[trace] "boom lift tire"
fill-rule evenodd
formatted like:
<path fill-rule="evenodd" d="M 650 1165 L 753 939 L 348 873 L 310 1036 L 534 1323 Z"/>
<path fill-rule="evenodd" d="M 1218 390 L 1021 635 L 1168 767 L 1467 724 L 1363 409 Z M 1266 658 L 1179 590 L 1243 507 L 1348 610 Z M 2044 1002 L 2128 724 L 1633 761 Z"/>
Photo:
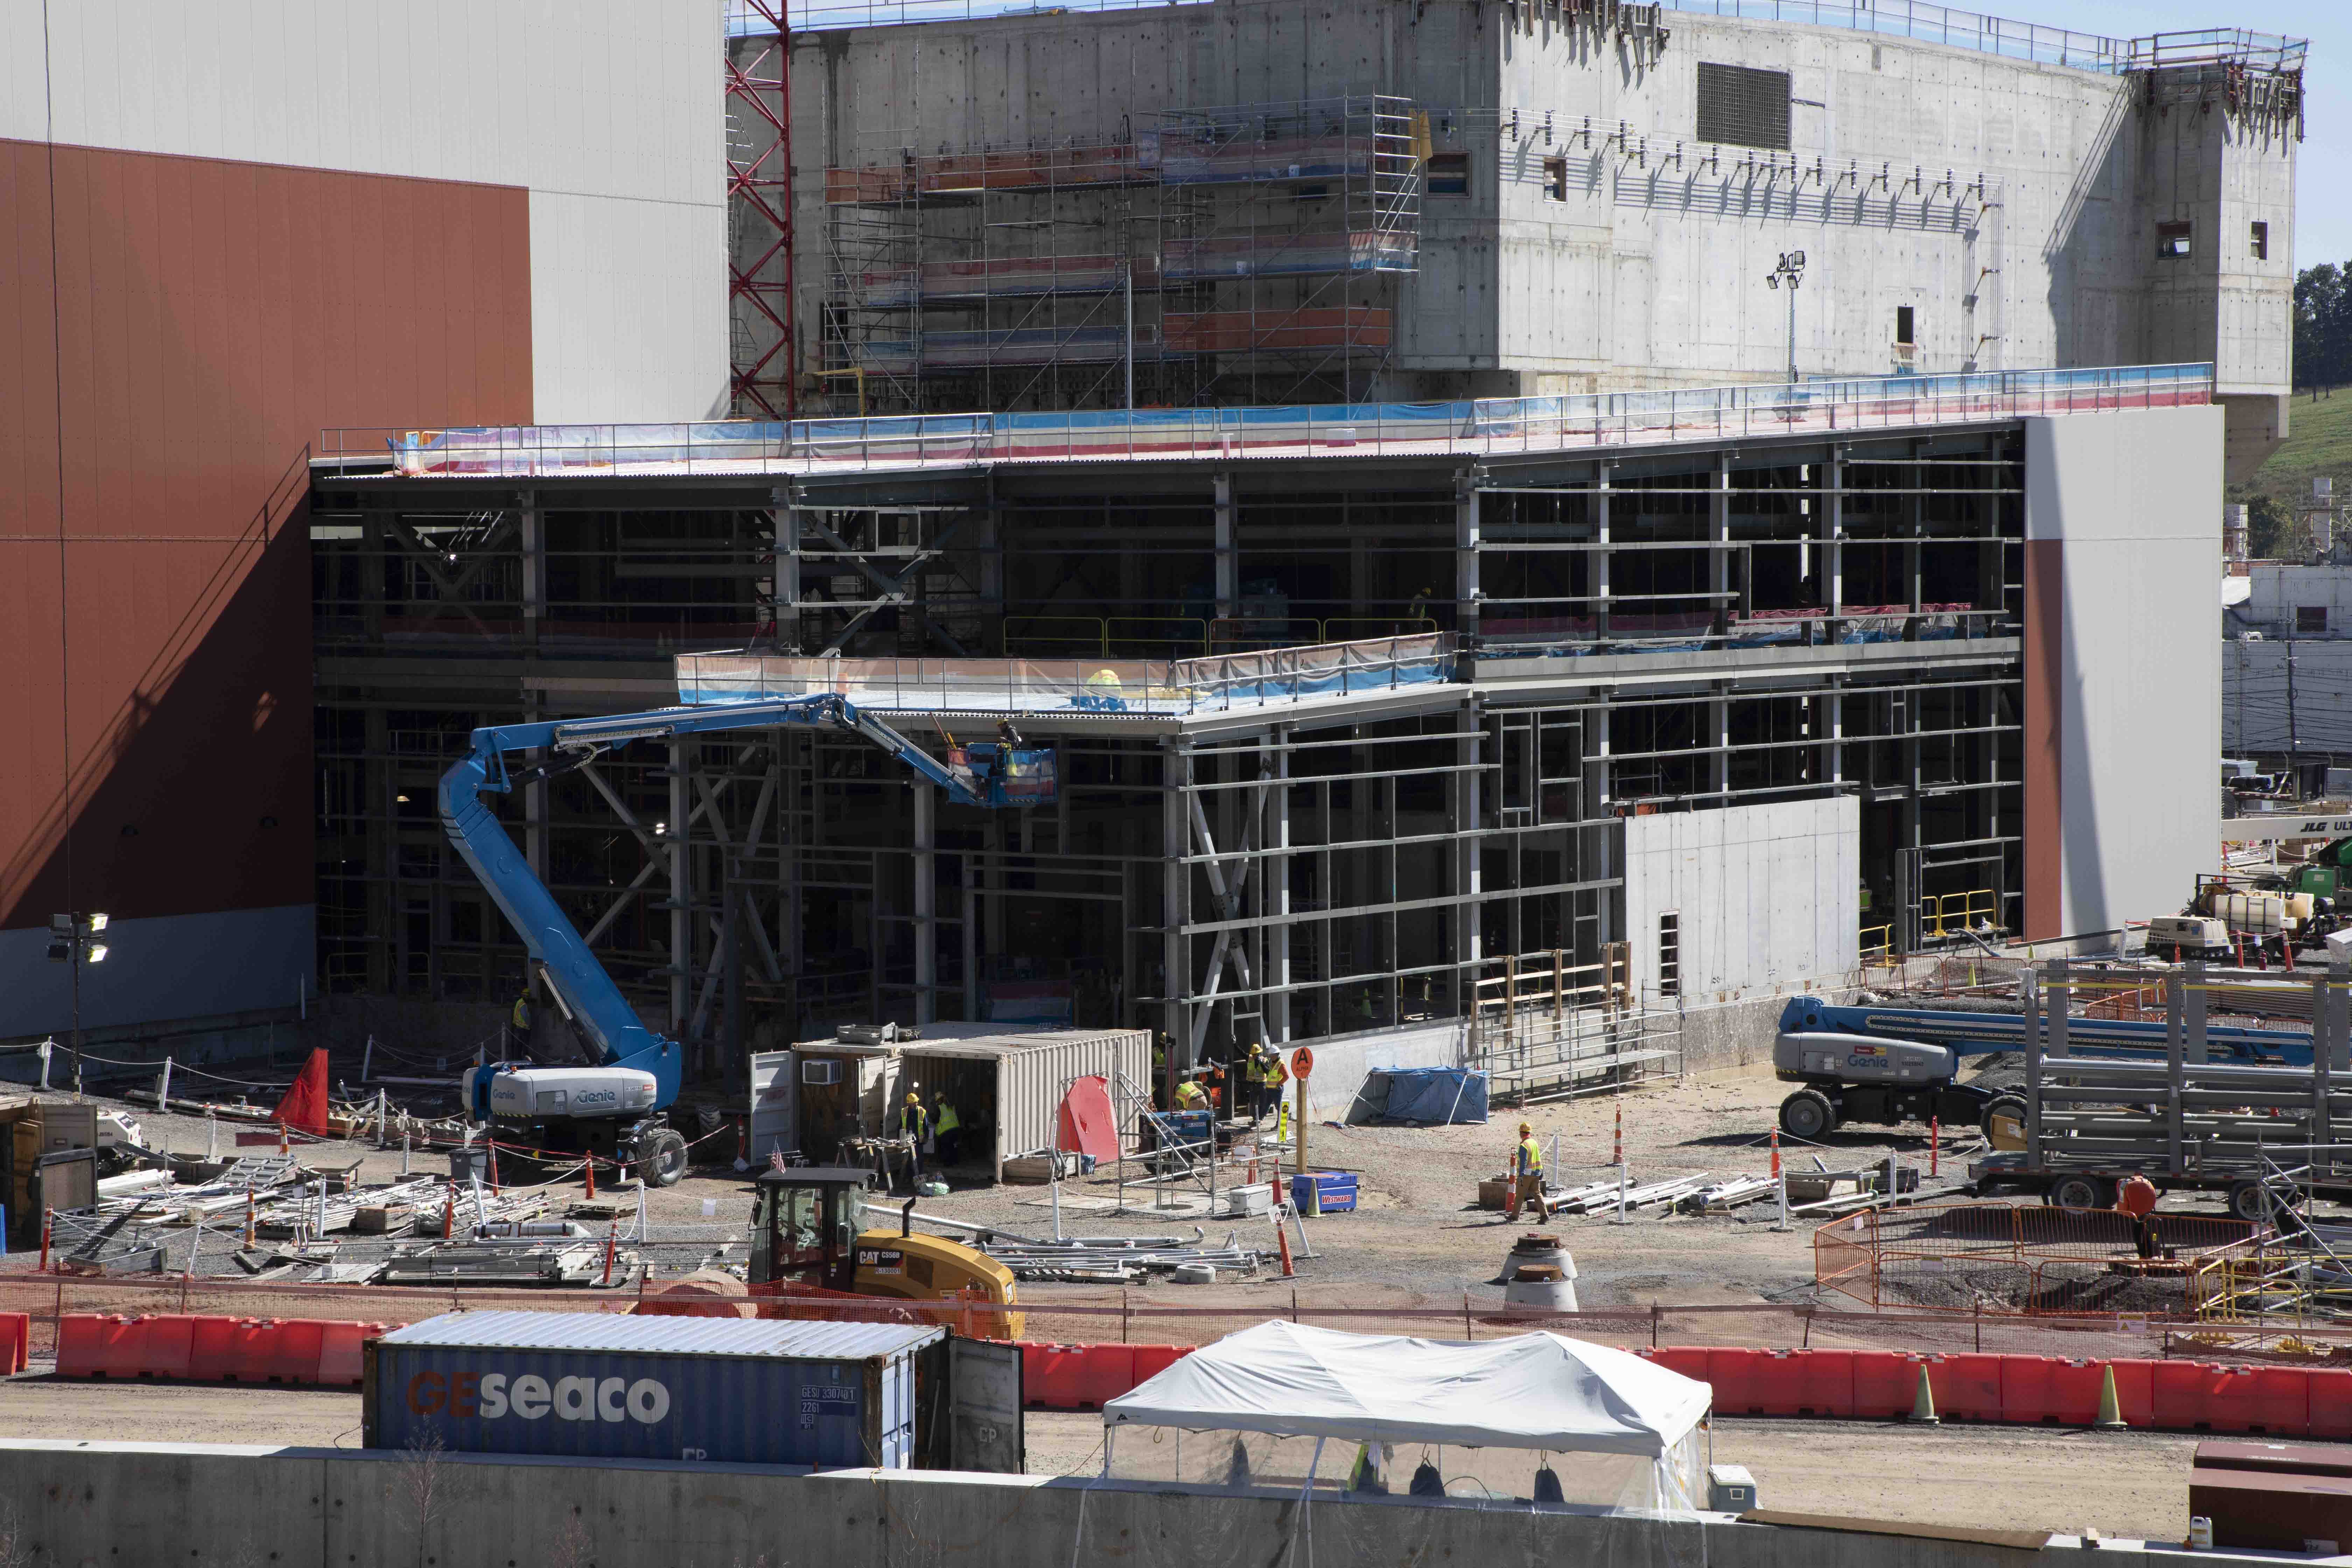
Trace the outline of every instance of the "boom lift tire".
<path fill-rule="evenodd" d="M 2022 1097 L 2011 1094 L 2003 1094 L 1987 1102 L 1979 1117 L 1979 1129 L 1990 1142 L 1992 1135 L 1992 1123 L 1996 1117 L 2010 1118 L 2022 1125 L 2028 1119 L 2028 1108 Z"/>
<path fill-rule="evenodd" d="M 666 1188 L 675 1186 L 686 1173 L 688 1163 L 687 1144 L 682 1133 L 673 1129 L 665 1129 L 655 1134 L 648 1143 L 644 1163 L 645 1174 L 654 1185 Z"/>
<path fill-rule="evenodd" d="M 1779 1111 L 1779 1122 L 1782 1131 L 1793 1137 L 1808 1141 L 1817 1141 L 1835 1130 L 1839 1120 L 1834 1104 L 1818 1089 L 1808 1088 L 1795 1091 L 1783 1100 Z"/>

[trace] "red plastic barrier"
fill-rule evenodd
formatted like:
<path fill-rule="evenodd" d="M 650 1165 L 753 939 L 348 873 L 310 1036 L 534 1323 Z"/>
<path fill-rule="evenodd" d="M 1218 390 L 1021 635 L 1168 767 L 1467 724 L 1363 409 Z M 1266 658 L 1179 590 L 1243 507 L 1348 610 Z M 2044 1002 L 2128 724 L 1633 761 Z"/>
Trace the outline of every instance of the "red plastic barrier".
<path fill-rule="evenodd" d="M 1857 1352 L 1842 1350 L 1810 1350 L 1795 1352 L 1805 1361 L 1804 1396 L 1797 1414 L 1838 1417 L 1852 1416 L 1855 1412 L 1854 1369 Z"/>
<path fill-rule="evenodd" d="M 1725 1347 L 1709 1347 L 1706 1352 L 1706 1371 L 1704 1378 L 1714 1387 L 1713 1404 L 1716 1410 L 1727 1414 L 1766 1414 L 1759 1393 L 1756 1363 L 1765 1352 Z"/>
<path fill-rule="evenodd" d="M 2157 1426 L 2185 1430 L 2304 1436 L 2311 1429 L 2308 1373 L 2291 1367 L 2230 1367 L 2203 1363 L 2166 1362 L 2155 1363 L 2153 1421 Z"/>
<path fill-rule="evenodd" d="M 2001 1418 L 2012 1424 L 2091 1425 L 2097 1413 L 2103 1363 L 2069 1361 L 2054 1357 L 2015 1355 L 2001 1358 Z"/>
<path fill-rule="evenodd" d="M 1937 1415 L 1943 1419 L 1979 1422 L 2001 1422 L 2004 1418 L 2002 1364 L 2007 1358 L 2000 1355 L 1960 1353 L 1929 1358 L 1929 1381 L 1935 1395 Z"/>
<path fill-rule="evenodd" d="M 30 1335 L 30 1317 L 28 1313 L 0 1313 L 0 1375 L 10 1375 L 24 1371 L 27 1363 Z"/>
<path fill-rule="evenodd" d="M 1756 1352 L 1748 1367 L 1748 1399 L 1751 1408 L 1766 1414 L 1785 1415 L 1811 1414 L 1807 1376 L 1809 1369 L 1802 1351 L 1766 1350 Z"/>
<path fill-rule="evenodd" d="M 324 1334 L 316 1373 L 316 1382 L 326 1386 L 360 1386 L 363 1381 L 363 1342 L 390 1331 L 396 1324 L 376 1322 L 330 1321 L 323 1324 Z"/>
<path fill-rule="evenodd" d="M 1078 1375 L 1079 1410 L 1099 1410 L 1103 1405 L 1129 1392 L 1136 1384 L 1132 1347 L 1119 1342 L 1083 1346 Z"/>
<path fill-rule="evenodd" d="M 59 1316 L 58 1331 L 58 1369 L 59 1376 L 86 1377 L 109 1375 L 108 1352 L 120 1338 L 124 1319 L 98 1314 L 68 1314 Z"/>
<path fill-rule="evenodd" d="M 1853 1373 L 1854 1413 L 1859 1417 L 1885 1419 L 1907 1415 L 1912 1410 L 1916 1387 L 1918 1358 L 1903 1352 L 1865 1351 L 1854 1352 Z"/>
<path fill-rule="evenodd" d="M 2120 1417 L 2130 1426 L 2147 1426 L 2155 1425 L 2154 1405 L 2154 1379 L 2156 1369 L 2165 1363 L 2147 1360 L 2118 1360 L 2114 1362 L 2091 1363 L 2104 1378 L 2105 1372 L 2111 1368 L 2115 1377 Z"/>
<path fill-rule="evenodd" d="M 223 1369 L 218 1375 L 223 1382 L 268 1383 L 280 1329 L 278 1320 L 236 1320 L 231 1323 L 226 1344 L 221 1358 Z"/>
<path fill-rule="evenodd" d="M 1638 1353 L 1666 1369 L 1699 1381 L 1708 1381 L 1707 1350 L 1703 1347 L 1668 1347 L 1643 1350 Z"/>
<path fill-rule="evenodd" d="M 2316 1368 L 2306 1371 L 2306 1383 L 2311 1436 L 2338 1439 L 2352 1438 L 2352 1372 Z"/>
<path fill-rule="evenodd" d="M 1191 1352 L 1191 1346 L 1138 1345 L 1132 1347 L 1136 1383 L 1140 1384 Z"/>
<path fill-rule="evenodd" d="M 236 1381 L 238 1347 L 242 1342 L 242 1329 L 252 1321 L 223 1317 L 204 1317 L 193 1321 L 188 1376 L 196 1381 Z"/>
<path fill-rule="evenodd" d="M 194 1333 L 196 1324 L 203 1320 L 194 1316 L 166 1315 L 148 1318 L 142 1321 L 143 1332 L 139 1342 L 136 1369 L 140 1375 L 186 1380 L 190 1376 Z"/>
<path fill-rule="evenodd" d="M 266 1363 L 265 1375 L 268 1381 L 282 1384 L 315 1384 L 318 1378 L 327 1324 L 320 1320 L 282 1320 Z"/>
<path fill-rule="evenodd" d="M 1075 1410 L 1080 1408 L 1085 1347 L 1029 1343 L 1024 1345 L 1024 1405 L 1032 1408 Z"/>

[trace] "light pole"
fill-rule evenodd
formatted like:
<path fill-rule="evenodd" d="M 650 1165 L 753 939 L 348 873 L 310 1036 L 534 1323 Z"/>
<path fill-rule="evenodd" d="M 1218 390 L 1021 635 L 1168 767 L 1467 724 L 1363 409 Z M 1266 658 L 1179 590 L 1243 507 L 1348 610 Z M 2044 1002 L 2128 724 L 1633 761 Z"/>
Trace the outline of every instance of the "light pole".
<path fill-rule="evenodd" d="M 1778 289 L 1785 283 L 1788 295 L 1788 380 L 1792 385 L 1799 381 L 1796 353 L 1795 296 L 1801 285 L 1806 261 L 1805 254 L 1800 250 L 1780 255 L 1776 267 L 1766 278 L 1768 287 Z"/>
<path fill-rule="evenodd" d="M 95 939 L 108 928 L 109 916 L 101 912 L 53 914 L 50 923 L 51 939 L 47 951 L 48 960 L 70 964 L 74 1087 L 78 1097 L 82 1091 L 82 1031 L 79 1012 L 79 977 L 83 965 L 102 963 L 110 951 L 107 943 Z"/>

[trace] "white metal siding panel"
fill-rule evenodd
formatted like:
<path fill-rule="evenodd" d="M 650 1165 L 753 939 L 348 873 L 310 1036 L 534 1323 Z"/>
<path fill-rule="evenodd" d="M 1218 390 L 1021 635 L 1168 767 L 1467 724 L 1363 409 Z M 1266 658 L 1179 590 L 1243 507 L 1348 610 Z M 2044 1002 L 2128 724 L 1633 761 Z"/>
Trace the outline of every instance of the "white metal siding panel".
<path fill-rule="evenodd" d="M 699 418 L 724 413 L 729 378 L 724 207 L 534 192 L 530 195 L 534 405 L 538 421 L 551 424 Z"/>
<path fill-rule="evenodd" d="M 2063 929 L 2070 932 L 2106 929 L 2178 906 L 2197 873 L 2211 868 L 2218 828 L 2221 644 L 2211 632 L 2219 577 L 2224 414 L 2217 406 L 2027 420 L 2027 538 L 2063 542 L 2063 626 L 2060 793 L 2063 846 L 2029 846 L 2030 854 L 2061 854 Z"/>

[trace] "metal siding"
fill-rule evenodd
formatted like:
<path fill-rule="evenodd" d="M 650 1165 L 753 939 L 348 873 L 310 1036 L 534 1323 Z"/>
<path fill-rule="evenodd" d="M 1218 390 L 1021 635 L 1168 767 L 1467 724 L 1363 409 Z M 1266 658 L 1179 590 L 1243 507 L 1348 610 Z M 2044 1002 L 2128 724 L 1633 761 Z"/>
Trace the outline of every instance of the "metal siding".
<path fill-rule="evenodd" d="M 750 1157 L 755 1165 L 764 1161 L 773 1150 L 793 1151 L 799 1147 L 797 1110 L 797 1056 L 789 1048 L 780 1051 L 752 1054 L 750 1065 Z"/>
<path fill-rule="evenodd" d="M 665 1355 L 784 1356 L 810 1359 L 853 1359 L 902 1353 L 941 1340 L 945 1331 L 933 1327 L 904 1324 L 774 1321 L 514 1310 L 450 1312 L 394 1331 L 381 1342 L 389 1345 L 635 1352 Z"/>
<path fill-rule="evenodd" d="M 0 406 L 0 718 L 12 740 L 0 764 L 0 926 L 42 925 L 58 908 L 99 908 L 129 919 L 310 905 L 313 893 L 309 545 L 298 520 L 306 450 L 320 427 L 530 418 L 528 213 L 522 192 L 73 147 L 0 143 L 0 281 L 18 289 L 0 310 L 0 359 L 19 370 Z M 73 886 L 66 886 L 64 836 L 73 831 Z"/>

